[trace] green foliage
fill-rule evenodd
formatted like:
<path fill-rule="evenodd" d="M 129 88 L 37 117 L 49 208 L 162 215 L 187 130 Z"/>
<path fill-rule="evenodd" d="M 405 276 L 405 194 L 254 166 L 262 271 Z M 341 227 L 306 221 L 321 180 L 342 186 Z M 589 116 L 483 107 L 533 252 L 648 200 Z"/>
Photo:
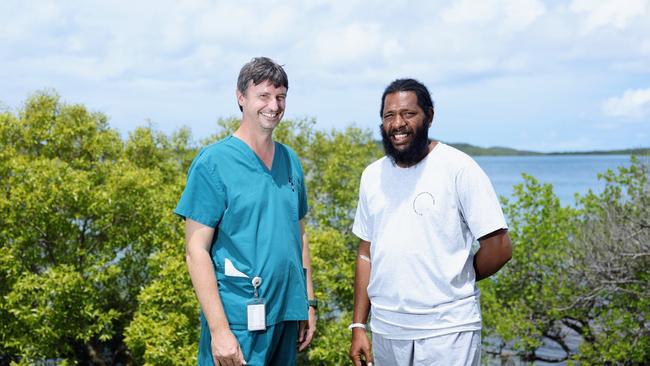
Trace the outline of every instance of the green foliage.
<path fill-rule="evenodd" d="M 81 274 L 69 265 L 62 265 L 47 270 L 41 274 L 28 273 L 21 277 L 13 286 L 12 290 L 6 297 L 6 304 L 15 324 L 30 330 L 29 332 L 13 329 L 13 336 L 8 339 L 7 346 L 20 348 L 24 355 L 30 357 L 56 357 L 62 354 L 69 354 L 73 352 L 72 347 L 76 340 L 87 342 L 95 337 L 105 341 L 112 337 L 112 324 L 120 314 L 116 309 L 101 309 L 102 300 L 92 283 L 83 278 Z"/>
<path fill-rule="evenodd" d="M 499 353 L 510 346 L 526 360 L 561 361 L 574 360 L 586 365 L 616 364 L 635 365 L 648 364 L 650 360 L 650 286 L 650 186 L 648 182 L 648 165 L 633 158 L 630 168 L 620 167 L 617 173 L 610 171 L 600 177 L 607 183 L 602 194 L 589 193 L 578 199 L 577 208 L 561 206 L 550 185 L 541 185 L 532 177 L 524 176 L 525 183 L 516 187 L 512 202 L 504 201 L 514 245 L 512 261 L 493 278 L 480 283 L 486 335 L 496 335 L 502 342 L 492 346 L 490 352 Z M 556 342 L 567 354 L 556 359 L 546 359 L 536 351 L 545 342 Z M 579 337 L 582 342 L 577 352 L 568 346 L 567 337 L 572 333 Z"/>
<path fill-rule="evenodd" d="M 129 324 L 136 309 L 138 292 L 150 281 L 150 256 L 161 248 L 171 227 L 179 225 L 168 210 L 177 198 L 178 167 L 183 159 L 165 148 L 174 144 L 156 135 L 156 149 L 145 150 L 151 144 L 153 133 L 144 129 L 137 130 L 125 143 L 108 127 L 105 115 L 87 111 L 84 106 L 63 104 L 56 94 L 44 92 L 33 95 L 17 115 L 6 112 L 0 115 L 0 210 L 3 214 L 0 223 L 0 293 L 3 299 L 0 305 L 0 348 L 3 354 L 28 360 L 71 359 L 81 362 L 115 362 L 129 358 L 122 341 L 124 328 Z M 155 150 L 155 160 L 143 157 Z"/>
<path fill-rule="evenodd" d="M 381 151 L 373 141 L 370 132 L 354 127 L 349 127 L 342 131 L 332 131 L 328 133 L 319 131 L 314 134 L 313 140 L 308 143 L 309 149 L 302 153 L 304 164 L 308 166 L 307 173 L 308 190 L 310 190 L 310 204 L 311 210 L 310 221 L 317 227 L 330 227 L 349 235 L 357 202 L 359 181 L 362 171 L 367 165 L 381 156 Z M 357 239 L 351 239 L 356 249 Z"/>
<path fill-rule="evenodd" d="M 199 335 L 198 306 L 186 269 L 184 259 L 183 241 L 179 232 L 171 233 L 170 237 L 176 238 L 173 243 L 165 243 L 162 250 L 151 258 L 152 273 L 157 273 L 151 283 L 143 289 L 138 298 L 139 306 L 137 313 L 125 333 L 125 342 L 129 347 L 138 364 L 165 365 L 196 365 L 197 348 Z"/>
<path fill-rule="evenodd" d="M 573 244 L 577 251 L 582 251 L 575 269 L 571 275 L 590 290 L 575 298 L 575 304 L 588 310 L 591 338 L 580 346 L 580 354 L 575 357 L 584 364 L 650 364 L 650 185 L 648 181 L 649 167 L 634 157 L 630 168 L 620 167 L 617 173 L 609 171 L 600 176 L 607 184 L 603 194 L 597 195 L 591 192 L 580 200 L 584 208 L 582 219 L 582 231 Z"/>
<path fill-rule="evenodd" d="M 569 257 L 566 248 L 571 237 L 575 231 L 575 210 L 561 206 L 559 200 L 553 193 L 551 184 L 542 185 L 533 177 L 524 175 L 524 182 L 514 188 L 514 202 L 509 202 L 504 199 L 504 210 L 509 222 L 509 234 L 514 244 L 512 261 L 494 277 L 480 284 L 483 300 L 482 304 L 485 329 L 488 333 L 494 331 L 506 342 L 515 340 L 515 348 L 519 350 L 528 358 L 532 358 L 536 349 L 542 344 L 542 338 L 558 332 L 556 321 L 559 315 L 553 310 L 567 305 L 573 289 L 565 285 Z"/>
<path fill-rule="evenodd" d="M 319 328 L 316 336 L 308 354 L 308 358 L 299 359 L 299 364 L 308 365 L 346 365 L 351 363 L 348 355 L 351 337 L 350 331 L 347 327 L 351 323 L 352 317 L 351 313 L 347 312 L 341 314 L 336 318 L 331 318 L 324 321 L 320 321 L 318 326 Z"/>
<path fill-rule="evenodd" d="M 349 348 L 350 332 L 347 327 L 351 319 L 354 273 L 355 251 L 352 247 L 353 238 L 346 238 L 344 234 L 332 228 L 327 228 L 308 231 L 312 256 L 313 279 L 316 298 L 320 299 L 319 319 L 317 326 L 317 332 L 308 353 L 308 361 L 301 363 L 307 365 L 338 365 L 347 363 L 347 352 Z"/>

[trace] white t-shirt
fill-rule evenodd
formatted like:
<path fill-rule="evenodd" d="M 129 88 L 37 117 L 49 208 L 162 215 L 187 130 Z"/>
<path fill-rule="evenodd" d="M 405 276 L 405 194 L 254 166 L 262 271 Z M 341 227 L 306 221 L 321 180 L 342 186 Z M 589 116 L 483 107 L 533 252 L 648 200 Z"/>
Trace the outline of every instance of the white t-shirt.
<path fill-rule="evenodd" d="M 498 199 L 489 179 L 475 161 L 463 152 L 439 142 L 424 159 L 413 167 L 399 168 L 387 156 L 371 164 L 364 170 L 361 180 L 359 201 L 352 232 L 363 240 L 371 242 L 371 271 L 368 293 L 371 303 L 371 330 L 389 339 L 417 339 L 463 331 L 477 330 L 481 328 L 481 315 L 473 265 L 472 245 L 475 240 L 485 235 L 507 227 Z"/>

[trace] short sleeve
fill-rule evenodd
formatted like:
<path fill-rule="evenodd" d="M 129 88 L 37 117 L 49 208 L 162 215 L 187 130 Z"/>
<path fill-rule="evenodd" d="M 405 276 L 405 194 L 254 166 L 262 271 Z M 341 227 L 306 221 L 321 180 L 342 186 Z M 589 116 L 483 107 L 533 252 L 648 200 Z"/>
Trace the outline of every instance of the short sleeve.
<path fill-rule="evenodd" d="M 366 191 L 364 188 L 364 178 L 362 174 L 359 192 L 359 196 L 352 232 L 362 240 L 370 242 L 371 241 L 372 231 L 369 219 L 369 213 L 366 196 Z"/>
<path fill-rule="evenodd" d="M 186 219 L 190 219 L 213 228 L 217 226 L 221 218 L 226 206 L 226 197 L 222 183 L 202 155 L 199 155 L 192 164 L 189 170 L 186 186 L 174 212 L 178 215 Z"/>
<path fill-rule="evenodd" d="M 488 177 L 475 161 L 471 160 L 460 170 L 456 178 L 456 186 L 462 215 L 474 237 L 478 239 L 499 229 L 507 229 L 507 225 L 496 193 Z"/>

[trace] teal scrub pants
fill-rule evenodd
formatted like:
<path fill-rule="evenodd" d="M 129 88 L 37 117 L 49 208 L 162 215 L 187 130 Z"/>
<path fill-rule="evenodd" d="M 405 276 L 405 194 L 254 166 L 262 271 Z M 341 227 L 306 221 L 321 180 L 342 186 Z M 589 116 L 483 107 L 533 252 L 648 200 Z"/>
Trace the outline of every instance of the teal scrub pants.
<path fill-rule="evenodd" d="M 248 366 L 296 366 L 297 349 L 298 321 L 284 321 L 268 327 L 265 331 L 232 330 L 239 343 Z M 212 355 L 210 351 L 211 336 L 207 327 L 202 327 L 199 347 L 198 364 L 202 366 L 214 366 Z"/>

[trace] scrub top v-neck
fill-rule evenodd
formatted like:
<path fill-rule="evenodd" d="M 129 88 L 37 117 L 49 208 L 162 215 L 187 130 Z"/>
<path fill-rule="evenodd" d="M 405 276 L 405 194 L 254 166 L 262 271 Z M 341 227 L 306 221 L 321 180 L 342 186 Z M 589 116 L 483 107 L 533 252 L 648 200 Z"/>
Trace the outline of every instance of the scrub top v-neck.
<path fill-rule="evenodd" d="M 257 160 L 260 165 L 261 170 L 269 175 L 273 175 L 273 171 L 277 171 L 276 164 L 277 160 L 276 155 L 278 148 L 279 143 L 274 141 L 274 154 L 270 169 L 262 159 L 242 140 L 236 136 L 233 135 L 229 138 L 232 138 L 236 144 L 240 145 L 243 152 L 249 155 L 251 159 Z"/>
<path fill-rule="evenodd" d="M 302 168 L 296 154 L 285 145 L 276 142 L 273 162 L 270 170 L 245 142 L 234 136 L 230 136 L 203 149 L 194 160 L 189 170 L 186 187 L 176 208 L 175 213 L 215 229 L 211 251 L 212 260 L 217 278 L 220 294 L 231 328 L 246 329 L 246 305 L 253 297 L 252 277 L 262 277 L 262 282 L 258 294 L 265 299 L 267 310 L 267 326 L 282 321 L 307 319 L 308 308 L 305 277 L 302 265 L 302 246 L 299 221 L 307 214 L 307 199 Z"/>

